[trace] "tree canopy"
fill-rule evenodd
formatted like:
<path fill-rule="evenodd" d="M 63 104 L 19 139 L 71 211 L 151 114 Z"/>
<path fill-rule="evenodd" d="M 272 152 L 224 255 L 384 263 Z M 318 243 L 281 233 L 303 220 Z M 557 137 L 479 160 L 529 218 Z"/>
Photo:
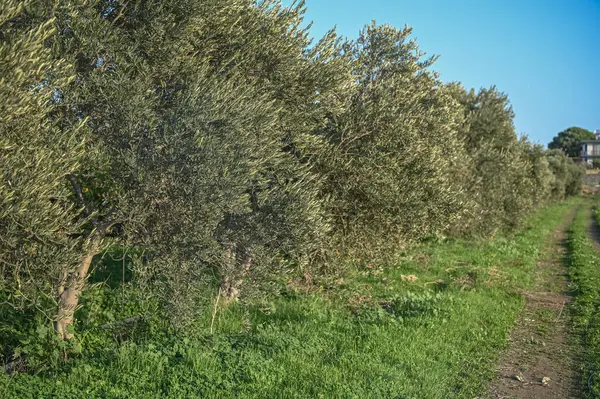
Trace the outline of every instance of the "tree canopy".
<path fill-rule="evenodd" d="M 15 355 L 15 346 L 40 325 L 49 325 L 58 341 L 70 341 L 95 318 L 80 310 L 82 303 L 103 302 L 88 288 L 106 252 L 122 254 L 121 286 L 128 288 L 139 315 L 181 333 L 207 312 L 209 299 L 216 294 L 228 303 L 244 296 L 277 294 L 291 277 L 337 276 L 357 260 L 381 259 L 424 239 L 451 236 L 488 236 L 517 227 L 525 215 L 536 207 L 580 191 L 582 170 L 558 150 L 548 152 L 516 135 L 509 98 L 495 87 L 468 91 L 458 83 L 444 84 L 433 69 L 435 58 L 424 58 L 409 29 L 369 23 L 355 40 L 339 37 L 333 29 L 313 44 L 303 22 L 304 6 L 301 1 L 287 7 L 277 0 L 152 0 L 141 2 L 71 0 L 7 2 L 0 9 L 0 211 L 0 317 L 19 321 L 14 328 L 0 329 L 1 354 Z M 560 134 L 556 144 L 564 149 L 592 133 L 574 127 Z"/>
<path fill-rule="evenodd" d="M 559 149 L 565 152 L 570 157 L 580 157 L 581 146 L 580 142 L 583 140 L 591 140 L 595 139 L 595 135 L 591 131 L 578 127 L 571 127 L 559 133 L 558 133 L 548 145 L 548 149 Z"/>

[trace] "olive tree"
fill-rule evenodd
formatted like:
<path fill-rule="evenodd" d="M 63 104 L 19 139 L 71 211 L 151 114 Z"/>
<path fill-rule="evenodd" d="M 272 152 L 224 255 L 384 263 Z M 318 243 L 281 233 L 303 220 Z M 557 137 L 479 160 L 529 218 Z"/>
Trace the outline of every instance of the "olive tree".
<path fill-rule="evenodd" d="M 151 296 L 159 299 L 171 320 L 182 323 L 203 310 L 198 299 L 210 293 L 216 277 L 222 295 L 233 300 L 239 293 L 244 280 L 279 278 L 300 268 L 319 247 L 330 226 L 322 209 L 319 175 L 312 171 L 311 157 L 323 149 L 324 141 L 313 133 L 315 126 L 323 125 L 330 105 L 336 102 L 327 87 L 336 87 L 335 60 L 337 41 L 331 33 L 309 50 L 307 33 L 301 28 L 302 4 L 287 8 L 272 0 L 256 4 L 248 0 L 197 2 L 176 0 L 146 2 L 133 5 L 116 1 L 101 2 L 97 8 L 76 1 L 57 12 L 60 33 L 53 47 L 56 59 L 65 59 L 74 66 L 76 80 L 61 91 L 60 117 L 67 124 L 84 118 L 90 136 L 84 145 L 91 156 L 79 171 L 67 177 L 77 200 L 83 208 L 88 236 L 95 238 L 86 255 L 93 256 L 110 243 L 133 249 L 135 276 Z M 75 273 L 77 288 L 78 295 L 85 284 L 86 273 Z M 64 317 L 71 324 L 73 312 Z"/>
<path fill-rule="evenodd" d="M 545 204 L 550 200 L 551 190 L 551 185 L 553 177 L 552 171 L 550 168 L 546 152 L 542 145 L 529 142 L 526 137 L 522 137 L 520 141 L 521 149 L 529 167 L 528 174 L 528 178 L 531 182 L 531 191 L 529 195 L 531 196 L 533 205 L 537 206 Z"/>
<path fill-rule="evenodd" d="M 430 70 L 435 58 L 424 58 L 415 41 L 410 38 L 411 28 L 399 29 L 389 26 L 372 23 L 363 29 L 357 41 L 345 43 L 344 49 L 351 62 L 352 85 L 349 89 L 345 111 L 334 117 L 322 132 L 332 151 L 321 159 L 321 169 L 327 178 L 325 193 L 332 199 L 329 204 L 333 219 L 337 244 L 347 250 L 363 252 L 380 248 L 400 246 L 425 237 L 442 234 L 462 213 L 462 186 L 454 183 L 453 171 L 465 156 L 463 141 L 457 136 L 463 110 L 439 81 L 436 73 Z"/>
<path fill-rule="evenodd" d="M 477 94 L 474 90 L 466 91 L 454 87 L 453 94 L 461 103 L 466 116 L 461 130 L 472 165 L 469 195 L 475 202 L 470 229 L 470 233 L 490 235 L 501 229 L 514 227 L 526 212 L 533 206 L 532 185 L 528 172 L 531 168 L 531 163 L 522 150 L 515 132 L 513 122 L 514 114 L 507 95 L 498 91 L 495 87 L 480 90 Z"/>
<path fill-rule="evenodd" d="M 56 6 L 50 2 L 25 2 L 7 1 L 0 7 L 0 113 L 0 173 L 2 177 L 0 185 L 0 313 L 4 317 L 20 321 L 23 314 L 32 315 L 26 322 L 40 321 L 37 316 L 43 316 L 48 324 L 54 322 L 61 335 L 68 335 L 61 318 L 66 293 L 65 276 L 69 273 L 77 273 L 81 266 L 88 267 L 91 259 L 86 257 L 85 248 L 91 243 L 82 223 L 86 222 L 85 210 L 75 200 L 69 177 L 79 172 L 86 155 L 83 139 L 86 130 L 84 119 L 64 121 L 57 111 L 57 105 L 61 100 L 61 89 L 74 80 L 70 65 L 62 60 L 54 60 L 49 45 L 56 37 L 56 19 L 51 16 Z M 14 334 L 26 333 L 17 329 L 27 329 L 26 324 L 16 324 Z M 11 344 L 16 335 L 10 335 L 1 341 Z"/>

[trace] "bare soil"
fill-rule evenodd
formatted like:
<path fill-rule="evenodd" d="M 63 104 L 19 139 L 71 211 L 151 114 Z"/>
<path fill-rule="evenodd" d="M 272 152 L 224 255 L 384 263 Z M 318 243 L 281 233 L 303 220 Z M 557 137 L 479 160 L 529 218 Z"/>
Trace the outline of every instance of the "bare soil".
<path fill-rule="evenodd" d="M 576 364 L 577 357 L 576 340 L 571 334 L 568 307 L 572 300 L 567 291 L 568 283 L 565 258 L 566 254 L 566 230 L 575 215 L 575 209 L 555 231 L 544 256 L 535 269 L 535 285 L 532 291 L 522 293 L 526 301 L 524 310 L 510 335 L 507 348 L 501 355 L 495 380 L 490 384 L 484 397 L 494 399 L 523 398 L 527 399 L 542 398 L 547 399 L 556 398 L 565 399 L 582 397 L 579 387 L 580 376 Z M 600 230 L 598 236 L 600 241 Z"/>

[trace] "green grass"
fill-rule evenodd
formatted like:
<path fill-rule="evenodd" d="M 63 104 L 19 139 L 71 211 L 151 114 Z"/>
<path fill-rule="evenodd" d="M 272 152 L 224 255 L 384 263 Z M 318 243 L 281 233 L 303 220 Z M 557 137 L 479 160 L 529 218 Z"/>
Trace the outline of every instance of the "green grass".
<path fill-rule="evenodd" d="M 63 369 L 34 375 L 22 374 L 0 378 L 0 397 L 36 398 L 57 397 L 116 398 L 189 397 L 212 398 L 471 398 L 481 393 L 492 376 L 498 353 L 505 345 L 507 335 L 524 304 L 519 292 L 532 284 L 531 272 L 548 242 L 552 232 L 576 203 L 572 201 L 542 209 L 529 219 L 526 227 L 513 236 L 484 241 L 431 242 L 399 254 L 388 264 L 362 262 L 344 281 L 319 281 L 320 289 L 305 294 L 292 283 L 278 299 L 234 305 L 220 311 L 216 317 L 214 334 L 210 334 L 211 311 L 207 310 L 205 318 L 184 339 L 149 326 L 140 337 L 119 343 L 108 334 L 97 329 L 82 330 L 83 355 L 70 360 Z M 103 318 L 87 311 L 86 318 L 99 321 Z M 97 310 L 112 302 L 108 300 L 94 304 Z M 120 295 L 116 286 L 114 296 Z"/>
<path fill-rule="evenodd" d="M 583 384 L 586 388 L 588 397 L 600 397 L 600 256 L 588 234 L 588 229 L 591 216 L 588 207 L 579 212 L 569 231 L 569 275 L 573 292 L 576 297 L 572 310 L 573 320 L 575 331 L 579 333 L 582 341 L 583 351 Z M 600 222 L 600 215 L 594 210 L 595 221 Z"/>

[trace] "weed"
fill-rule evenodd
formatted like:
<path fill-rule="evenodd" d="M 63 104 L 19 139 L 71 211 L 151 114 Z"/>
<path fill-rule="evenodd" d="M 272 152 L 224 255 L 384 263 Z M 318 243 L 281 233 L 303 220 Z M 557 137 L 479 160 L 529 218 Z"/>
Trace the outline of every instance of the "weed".
<path fill-rule="evenodd" d="M 580 335 L 585 349 L 583 353 L 583 377 L 582 385 L 586 387 L 588 395 L 595 398 L 600 395 L 600 348 L 600 255 L 588 233 L 591 215 L 588 208 L 579 212 L 569 231 L 568 250 L 569 276 L 571 280 L 570 288 L 576 297 L 572 309 L 574 328 Z M 594 208 L 594 223 L 599 223 L 599 215 Z"/>
<path fill-rule="evenodd" d="M 46 371 L 36 375 L 21 374 L 0 377 L 0 397 L 37 397 L 141 398 L 154 397 L 187 398 L 192 397 L 217 398 L 470 398 L 480 394 L 494 373 L 495 361 L 524 303 L 518 292 L 531 286 L 530 275 L 551 233 L 573 206 L 572 202 L 546 207 L 531 217 L 529 229 L 493 240 L 454 240 L 425 243 L 396 257 L 388 264 L 372 261 L 364 265 L 379 265 L 349 273 L 341 285 L 338 279 L 313 281 L 324 289 L 305 291 L 283 286 L 286 295 L 258 301 L 240 302 L 219 310 L 214 319 L 214 334 L 210 333 L 212 314 L 211 302 L 206 304 L 207 312 L 184 336 L 169 331 L 158 322 L 150 320 L 147 327 L 121 343 L 107 330 L 80 326 L 85 357 L 70 359 L 64 369 Z M 105 298 L 81 315 L 97 324 L 138 313 L 139 309 L 125 307 L 125 314 L 119 314 L 121 289 L 104 284 L 94 289 L 104 291 Z M 455 281 L 465 275 L 473 280 L 465 287 Z M 129 294 L 134 296 L 135 287 L 127 287 Z"/>

